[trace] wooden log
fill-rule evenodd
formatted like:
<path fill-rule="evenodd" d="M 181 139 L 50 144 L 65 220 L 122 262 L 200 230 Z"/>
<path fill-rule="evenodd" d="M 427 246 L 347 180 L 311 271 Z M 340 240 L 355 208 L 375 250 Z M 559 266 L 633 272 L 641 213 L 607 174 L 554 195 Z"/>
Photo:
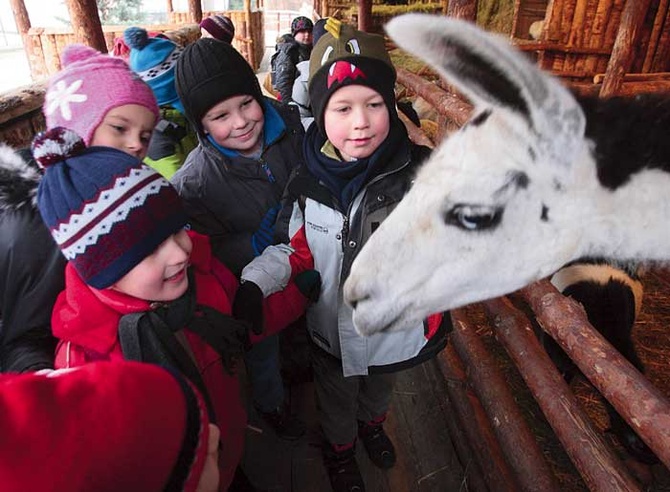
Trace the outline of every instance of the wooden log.
<path fill-rule="evenodd" d="M 358 8 L 358 30 L 365 32 L 371 32 L 372 26 L 372 0 L 357 0 Z"/>
<path fill-rule="evenodd" d="M 670 81 L 670 72 L 661 72 L 657 73 L 633 73 L 625 74 L 623 79 L 624 83 L 627 82 L 637 82 L 660 81 Z M 593 77 L 593 84 L 599 84 L 603 82 L 605 74 L 601 73 L 597 74 Z"/>
<path fill-rule="evenodd" d="M 0 95 L 0 126 L 12 120 L 20 118 L 33 111 L 41 109 L 45 99 L 46 88 L 44 84 L 35 84 L 18 88 Z"/>
<path fill-rule="evenodd" d="M 451 311 L 454 327 L 451 337 L 454 347 L 468 369 L 468 376 L 489 418 L 507 461 L 519 483 L 519 490 L 534 492 L 539 490 L 547 492 L 560 490 L 552 473 L 505 380 L 467 318 L 463 309 Z"/>
<path fill-rule="evenodd" d="M 582 307 L 576 302 L 561 295 L 548 280 L 543 280 L 520 290 L 520 294 L 532 308 L 540 325 L 563 349 L 585 376 L 614 407 L 625 420 L 665 465 L 670 467 L 670 401 L 657 389 L 629 362 L 622 356 L 596 331 L 588 328 L 588 320 Z"/>
<path fill-rule="evenodd" d="M 617 35 L 600 93 L 600 97 L 609 97 L 615 95 L 621 86 L 624 74 L 629 71 L 633 60 L 634 52 L 634 48 L 636 42 L 650 4 L 650 0 L 629 0 L 626 4 L 623 12 Z"/>
<path fill-rule="evenodd" d="M 607 444 L 600 433 L 595 430 L 586 414 L 537 339 L 528 318 L 506 298 L 498 298 L 484 302 L 491 322 L 495 328 L 496 338 L 506 349 L 558 438 L 588 486 L 590 490 L 641 491 L 640 485 L 626 472 L 626 468 Z"/>
<path fill-rule="evenodd" d="M 452 120 L 460 126 L 468 120 L 472 111 L 472 106 L 456 95 L 445 92 L 434 84 L 402 68 L 397 68 L 397 79 L 399 84 L 403 85 L 422 97 L 435 107 L 436 111 Z"/>
<path fill-rule="evenodd" d="M 477 0 L 449 0 L 446 15 L 452 17 L 459 19 L 475 22 L 477 14 Z"/>
<path fill-rule="evenodd" d="M 641 71 L 647 73 L 652 71 L 652 64 L 658 45 L 664 23 L 668 21 L 668 0 L 660 0 L 658 8 L 653 22 L 648 45 Z"/>
<path fill-rule="evenodd" d="M 515 40 L 515 46 L 522 51 L 544 51 L 550 52 L 552 51 L 570 54 L 610 55 L 610 49 L 599 47 L 572 46 L 551 42 L 519 40 Z"/>
<path fill-rule="evenodd" d="M 471 473 L 467 473 L 475 490 L 479 490 L 495 492 L 512 492 L 518 489 L 518 485 L 508 465 L 481 403 L 468 387 L 463 363 L 455 351 L 451 343 L 437 357 L 440 369 L 447 384 L 446 389 L 455 412 L 456 427 L 466 436 L 467 448 L 463 449 L 456 445 L 459 456 L 464 456 L 463 463 L 472 464 L 474 468 Z M 469 459 L 471 455 L 474 459 L 472 463 Z M 482 478 L 485 484 L 481 484 Z"/>
<path fill-rule="evenodd" d="M 96 0 L 67 0 L 67 5 L 76 42 L 87 45 L 103 53 L 108 53 L 98 12 Z"/>
<path fill-rule="evenodd" d="M 412 122 L 402 111 L 398 111 L 398 115 L 400 120 L 402 121 L 406 128 L 410 139 L 412 142 L 418 145 L 422 145 L 433 149 L 435 145 L 426 135 L 423 131 Z"/>
<path fill-rule="evenodd" d="M 607 20 L 610 16 L 612 5 L 612 0 L 600 0 L 596 8 L 591 30 L 591 37 L 587 47 L 592 48 L 602 48 L 604 44 L 606 30 Z M 584 66 L 584 71 L 592 73 L 598 69 L 599 57 L 593 56 L 588 56 Z"/>
<path fill-rule="evenodd" d="M 650 70 L 653 71 L 665 71 L 670 70 L 670 8 L 668 8 L 663 27 L 659 40 L 657 49 L 654 55 L 652 64 Z"/>
<path fill-rule="evenodd" d="M 174 13 L 173 2 L 172 0 L 166 0 L 166 11 L 169 13 Z"/>
<path fill-rule="evenodd" d="M 200 23 L 203 17 L 202 9 L 201 0 L 188 0 L 188 10 L 190 21 L 191 22 L 198 24 Z"/>

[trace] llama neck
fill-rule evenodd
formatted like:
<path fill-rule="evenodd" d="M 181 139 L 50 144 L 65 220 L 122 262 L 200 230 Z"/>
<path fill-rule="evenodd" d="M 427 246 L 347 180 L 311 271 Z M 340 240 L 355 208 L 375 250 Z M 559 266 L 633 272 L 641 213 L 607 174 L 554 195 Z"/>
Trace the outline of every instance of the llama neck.
<path fill-rule="evenodd" d="M 580 227 L 583 238 L 584 255 L 622 258 L 633 260 L 662 260 L 667 258 L 667 252 L 670 245 L 670 173 L 657 169 L 647 169 L 636 173 L 623 185 L 613 190 L 598 185 L 580 191 L 587 194 L 575 202 L 585 204 L 585 221 Z"/>

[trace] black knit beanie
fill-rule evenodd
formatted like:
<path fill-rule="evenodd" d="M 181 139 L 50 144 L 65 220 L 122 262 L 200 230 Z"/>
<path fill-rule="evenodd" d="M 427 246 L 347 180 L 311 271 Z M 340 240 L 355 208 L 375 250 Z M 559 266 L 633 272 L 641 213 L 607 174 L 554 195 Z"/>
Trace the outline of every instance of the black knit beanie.
<path fill-rule="evenodd" d="M 203 116 L 215 105 L 230 97 L 248 94 L 255 98 L 261 107 L 264 108 L 262 93 L 258 80 L 251 67 L 238 51 L 229 44 L 212 38 L 201 38 L 187 46 L 178 61 L 176 67 L 175 80 L 177 92 L 184 108 L 186 117 L 190 120 L 200 135 L 204 135 L 202 120 Z"/>
<path fill-rule="evenodd" d="M 335 91 L 342 87 L 350 85 L 363 85 L 371 88 L 381 95 L 388 110 L 391 120 L 397 119 L 397 115 L 394 89 L 396 78 L 395 69 L 385 48 L 384 38 L 378 35 L 362 32 L 333 18 L 328 18 L 325 27 L 326 33 L 322 35 L 312 50 L 309 67 L 309 82 L 308 89 L 313 112 L 317 126 L 325 135 L 324 114 L 328 101 Z"/>

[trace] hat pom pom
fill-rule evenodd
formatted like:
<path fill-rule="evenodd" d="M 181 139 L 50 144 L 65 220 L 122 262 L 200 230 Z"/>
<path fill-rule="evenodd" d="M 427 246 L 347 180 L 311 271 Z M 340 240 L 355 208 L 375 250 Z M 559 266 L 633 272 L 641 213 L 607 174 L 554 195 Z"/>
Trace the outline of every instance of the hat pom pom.
<path fill-rule="evenodd" d="M 51 129 L 40 133 L 33 139 L 31 147 L 33 156 L 41 168 L 45 169 L 50 166 L 79 154 L 86 148 L 85 144 L 81 137 L 73 131 L 63 127 L 55 127 Z"/>
<path fill-rule="evenodd" d="M 150 39 L 148 33 L 145 29 L 138 27 L 130 27 L 125 30 L 124 35 L 124 39 L 127 45 L 132 49 L 143 49 L 148 43 Z"/>
<path fill-rule="evenodd" d="M 61 56 L 62 64 L 64 66 L 68 66 L 76 62 L 88 59 L 92 57 L 100 55 L 101 53 L 91 47 L 80 44 L 73 44 L 67 46 L 64 50 Z"/>

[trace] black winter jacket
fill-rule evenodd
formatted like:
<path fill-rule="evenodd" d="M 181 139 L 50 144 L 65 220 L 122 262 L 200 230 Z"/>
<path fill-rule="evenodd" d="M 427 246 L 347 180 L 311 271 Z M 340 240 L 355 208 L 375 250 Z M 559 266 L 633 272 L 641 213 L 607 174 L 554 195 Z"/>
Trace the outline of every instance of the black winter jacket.
<path fill-rule="evenodd" d="M 211 237 L 213 253 L 234 273 L 239 275 L 243 267 L 255 257 L 251 241 L 252 234 L 258 229 L 262 219 L 269 209 L 279 204 L 292 171 L 302 163 L 302 141 L 304 133 L 296 106 L 288 106 L 266 99 L 266 104 L 271 104 L 285 127 L 267 144 L 259 160 L 240 156 L 225 156 L 206 139 L 199 136 L 200 144 L 188 157 L 181 169 L 174 175 L 171 181 L 184 201 L 192 228 L 196 231 Z M 270 181 L 263 165 L 268 167 L 276 181 Z M 266 110 L 266 131 L 268 119 Z"/>
<path fill-rule="evenodd" d="M 309 60 L 312 48 L 312 45 L 304 45 L 292 40 L 291 42 L 280 44 L 273 64 L 274 76 L 273 83 L 275 88 L 281 95 L 281 99 L 283 103 L 287 104 L 292 101 L 293 84 L 297 76 L 296 69 L 296 65 L 303 61 Z"/>
<path fill-rule="evenodd" d="M 19 372 L 52 368 L 56 341 L 51 332 L 51 317 L 53 306 L 59 293 L 64 289 L 64 272 L 66 261 L 43 222 L 36 205 L 36 192 L 41 175 L 27 150 L 20 154 L 5 146 L 0 146 L 0 372 Z"/>

